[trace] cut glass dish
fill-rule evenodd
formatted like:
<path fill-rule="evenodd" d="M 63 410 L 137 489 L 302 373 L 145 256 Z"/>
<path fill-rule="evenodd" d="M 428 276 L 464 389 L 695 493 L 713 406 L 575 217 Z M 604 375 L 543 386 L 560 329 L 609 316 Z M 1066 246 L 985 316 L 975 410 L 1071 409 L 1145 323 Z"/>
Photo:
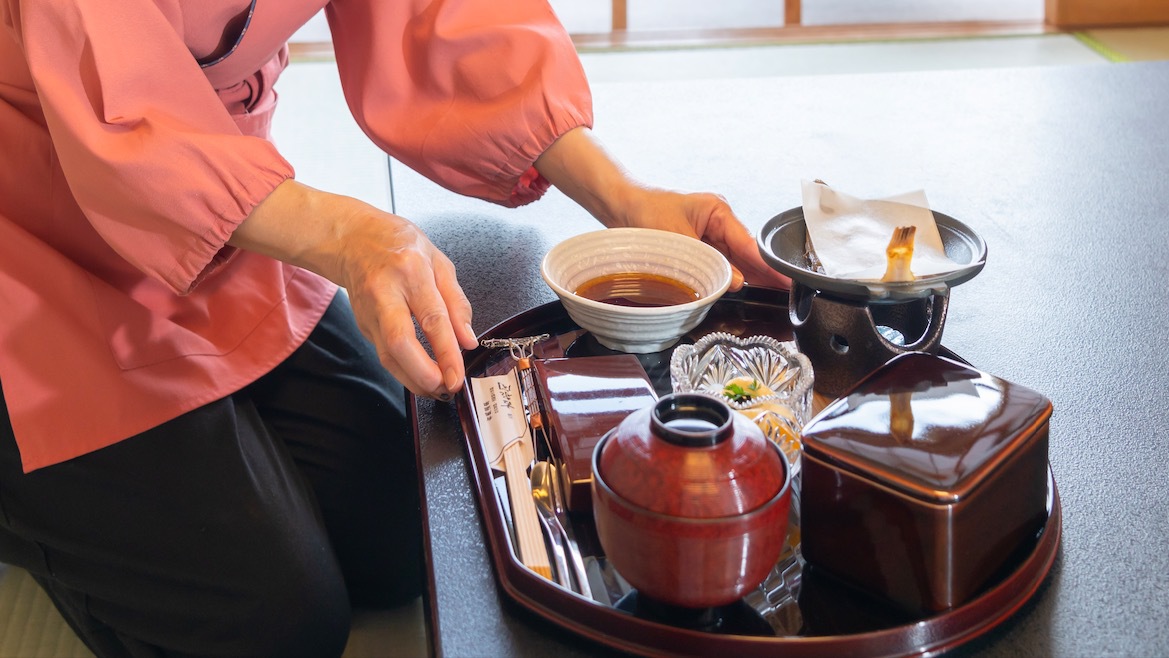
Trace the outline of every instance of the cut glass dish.
<path fill-rule="evenodd" d="M 692 345 L 680 345 L 673 353 L 670 366 L 672 390 L 679 393 L 699 393 L 722 399 L 732 408 L 751 418 L 767 437 L 776 442 L 787 457 L 794 476 L 799 470 L 800 434 L 811 413 L 813 373 L 810 361 L 796 347 L 794 342 L 783 342 L 767 336 L 738 337 L 720 331 L 704 336 Z M 749 399 L 737 399 L 726 392 L 729 384 L 737 384 L 751 394 Z"/>

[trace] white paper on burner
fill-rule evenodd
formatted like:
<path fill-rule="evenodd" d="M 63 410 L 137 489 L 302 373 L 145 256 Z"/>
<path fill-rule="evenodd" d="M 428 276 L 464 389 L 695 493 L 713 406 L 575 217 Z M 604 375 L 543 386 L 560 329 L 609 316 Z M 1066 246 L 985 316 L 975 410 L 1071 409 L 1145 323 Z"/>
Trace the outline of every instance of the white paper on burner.
<path fill-rule="evenodd" d="M 905 193 L 883 199 L 865 200 L 841 192 L 821 183 L 804 180 L 802 184 L 803 214 L 812 246 L 827 275 L 836 278 L 863 281 L 879 281 L 885 273 L 887 265 L 886 249 L 895 229 L 901 226 L 916 226 L 911 270 L 916 277 L 942 273 L 960 269 L 959 265 L 945 255 L 943 244 L 924 192 L 920 190 Z"/>

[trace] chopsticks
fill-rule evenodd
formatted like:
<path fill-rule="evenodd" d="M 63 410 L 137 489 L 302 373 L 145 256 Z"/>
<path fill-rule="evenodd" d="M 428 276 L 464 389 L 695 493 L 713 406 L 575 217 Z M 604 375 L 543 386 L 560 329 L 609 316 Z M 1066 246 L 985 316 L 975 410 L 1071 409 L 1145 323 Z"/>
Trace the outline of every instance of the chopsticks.
<path fill-rule="evenodd" d="M 523 447 L 521 441 L 517 440 L 505 447 L 503 453 L 505 477 L 513 518 L 521 563 L 543 577 L 551 580 L 552 576 L 550 562 L 527 474 L 529 464 L 525 462 Z"/>
<path fill-rule="evenodd" d="M 520 400 L 524 410 L 528 434 L 506 445 L 503 450 L 503 466 L 520 560 L 522 564 L 545 578 L 552 579 L 550 560 L 532 492 L 528 471 L 532 459 L 526 455 L 536 455 L 535 445 L 529 446 L 531 451 L 524 451 L 524 439 L 531 440 L 534 432 L 544 432 L 542 417 L 537 410 L 533 415 L 534 395 L 534 386 L 531 373 L 531 356 L 533 347 L 538 341 L 548 338 L 547 333 L 538 336 L 506 339 L 486 339 L 480 343 L 487 348 L 507 348 L 517 363 L 517 373 L 520 392 Z"/>

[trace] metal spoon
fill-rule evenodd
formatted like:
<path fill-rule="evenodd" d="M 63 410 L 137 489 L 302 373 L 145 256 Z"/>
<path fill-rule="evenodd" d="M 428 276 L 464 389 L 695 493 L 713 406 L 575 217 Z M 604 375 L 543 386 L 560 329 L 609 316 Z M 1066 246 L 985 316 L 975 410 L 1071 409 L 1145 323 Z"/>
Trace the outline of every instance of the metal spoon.
<path fill-rule="evenodd" d="M 547 518 L 548 525 L 554 528 L 562 548 L 562 553 L 566 550 L 578 591 L 586 597 L 592 598 L 591 588 L 580 552 L 570 528 L 570 521 L 561 503 L 556 467 L 548 461 L 535 461 L 531 468 L 531 486 L 536 505 L 542 517 Z M 553 543 L 557 544 L 557 539 L 553 539 Z"/>
<path fill-rule="evenodd" d="M 550 491 L 549 475 L 547 470 L 542 467 L 548 462 L 537 461 L 532 464 L 530 475 L 531 490 L 539 518 L 547 536 L 552 550 L 552 556 L 555 563 L 555 575 L 557 582 L 566 588 L 572 590 L 572 583 L 566 556 L 566 546 L 565 535 L 559 521 L 556 517 Z"/>

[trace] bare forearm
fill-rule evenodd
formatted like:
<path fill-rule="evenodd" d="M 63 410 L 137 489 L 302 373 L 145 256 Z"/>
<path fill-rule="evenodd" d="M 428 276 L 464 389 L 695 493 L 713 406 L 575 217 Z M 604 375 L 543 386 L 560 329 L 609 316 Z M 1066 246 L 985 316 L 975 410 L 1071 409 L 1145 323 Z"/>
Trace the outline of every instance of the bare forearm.
<path fill-rule="evenodd" d="M 558 189 L 586 210 L 606 226 L 613 227 L 630 225 L 627 210 L 630 201 L 630 197 L 637 184 L 615 158 L 610 155 L 588 129 L 581 127 L 568 132 L 551 145 L 535 162 L 536 169 Z"/>
<path fill-rule="evenodd" d="M 357 201 L 319 191 L 290 179 L 280 184 L 251 214 L 234 232 L 228 242 L 232 246 L 263 254 L 317 273 L 341 285 L 347 285 L 341 274 L 337 256 L 340 252 L 343 234 L 348 225 L 346 207 Z"/>

